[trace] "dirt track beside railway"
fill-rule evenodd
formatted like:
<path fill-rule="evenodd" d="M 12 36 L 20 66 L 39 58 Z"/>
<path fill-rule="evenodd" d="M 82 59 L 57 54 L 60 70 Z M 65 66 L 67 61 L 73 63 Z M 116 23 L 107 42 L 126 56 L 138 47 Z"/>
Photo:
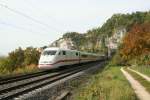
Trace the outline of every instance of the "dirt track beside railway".
<path fill-rule="evenodd" d="M 122 68 L 121 69 L 121 70 L 131 85 L 135 92 L 139 98 L 141 100 L 149 100 L 150 99 L 150 95 L 146 90 L 144 87 L 145 86 L 143 86 L 136 80 L 126 71 Z"/>

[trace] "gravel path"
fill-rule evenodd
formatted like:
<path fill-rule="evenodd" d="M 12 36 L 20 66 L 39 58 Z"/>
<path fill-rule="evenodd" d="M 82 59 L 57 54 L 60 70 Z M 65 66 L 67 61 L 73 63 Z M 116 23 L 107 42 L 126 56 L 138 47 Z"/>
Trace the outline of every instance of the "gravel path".
<path fill-rule="evenodd" d="M 142 77 L 146 80 L 150 82 L 150 77 L 148 77 L 148 76 L 141 73 L 130 68 L 127 68 L 130 70 L 136 73 Z"/>
<path fill-rule="evenodd" d="M 122 67 L 121 70 L 131 85 L 137 95 L 138 96 L 140 100 L 150 100 L 150 95 L 142 85 L 136 80 L 127 72 L 125 70 L 124 71 Z"/>

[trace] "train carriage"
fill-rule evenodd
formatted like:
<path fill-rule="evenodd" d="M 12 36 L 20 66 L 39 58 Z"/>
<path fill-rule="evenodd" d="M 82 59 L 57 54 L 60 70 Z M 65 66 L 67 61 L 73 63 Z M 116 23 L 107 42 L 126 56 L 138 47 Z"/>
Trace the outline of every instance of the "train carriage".
<path fill-rule="evenodd" d="M 71 65 L 82 63 L 91 62 L 89 61 L 94 61 L 98 60 L 100 56 L 96 54 L 91 53 L 81 52 L 76 50 L 72 50 L 59 48 L 51 47 L 52 48 L 47 48 L 41 53 L 41 57 L 40 58 L 38 67 L 41 69 L 52 69 L 60 67 L 60 66 Z"/>

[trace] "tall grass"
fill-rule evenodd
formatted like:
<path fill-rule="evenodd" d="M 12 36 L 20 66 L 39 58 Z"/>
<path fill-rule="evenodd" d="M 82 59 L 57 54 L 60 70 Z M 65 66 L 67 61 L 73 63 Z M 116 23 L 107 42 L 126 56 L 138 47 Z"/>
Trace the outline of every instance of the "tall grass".
<path fill-rule="evenodd" d="M 128 82 L 120 70 L 120 67 L 108 67 L 101 73 L 99 73 L 91 77 L 93 78 L 90 79 L 90 83 L 84 87 L 81 88 L 74 98 L 76 100 L 137 100 L 137 98 L 133 90 Z"/>
<path fill-rule="evenodd" d="M 0 77 L 7 76 L 8 75 L 12 75 L 23 74 L 33 72 L 39 71 L 40 70 L 36 67 L 38 66 L 33 64 L 28 66 L 23 67 L 19 67 L 16 69 L 12 71 L 9 71 L 5 69 L 0 69 Z"/>
<path fill-rule="evenodd" d="M 136 70 L 150 77 L 150 65 L 148 66 L 132 66 L 132 69 Z"/>
<path fill-rule="evenodd" d="M 36 66 L 38 65 L 32 64 L 31 65 L 20 68 L 18 68 L 12 72 L 16 74 L 23 73 L 27 73 L 39 71 L 38 67 Z"/>
<path fill-rule="evenodd" d="M 9 68 L 4 67 L 3 62 L 8 59 L 5 57 L 0 57 L 0 74 L 1 78 L 3 76 L 11 75 L 22 74 L 33 72 L 38 71 L 40 70 L 36 67 L 38 66 L 34 64 L 32 64 L 28 66 L 18 67 L 14 70 L 10 70 Z"/>
<path fill-rule="evenodd" d="M 135 79 L 142 84 L 149 93 L 150 93 L 150 82 L 144 79 L 143 77 L 136 73 L 128 69 L 125 69 L 128 73 L 132 75 L 134 78 Z"/>

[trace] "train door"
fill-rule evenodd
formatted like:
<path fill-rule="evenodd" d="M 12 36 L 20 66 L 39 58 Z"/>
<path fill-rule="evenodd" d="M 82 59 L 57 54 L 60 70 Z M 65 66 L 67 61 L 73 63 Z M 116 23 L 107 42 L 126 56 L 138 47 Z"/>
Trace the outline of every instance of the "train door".
<path fill-rule="evenodd" d="M 58 61 L 57 65 L 59 66 L 62 66 L 62 59 L 63 59 L 62 55 L 62 51 L 60 49 L 57 55 L 57 63 Z"/>
<path fill-rule="evenodd" d="M 80 52 L 78 52 L 79 56 L 78 58 L 79 60 L 79 65 L 81 62 L 81 56 Z"/>
<path fill-rule="evenodd" d="M 67 64 L 70 65 L 77 63 L 74 61 L 76 56 L 75 57 L 75 52 L 73 51 L 67 51 L 67 61 L 68 59 Z"/>
<path fill-rule="evenodd" d="M 62 53 L 62 55 L 63 65 L 67 65 L 66 61 L 67 63 L 67 52 L 63 50 Z"/>

